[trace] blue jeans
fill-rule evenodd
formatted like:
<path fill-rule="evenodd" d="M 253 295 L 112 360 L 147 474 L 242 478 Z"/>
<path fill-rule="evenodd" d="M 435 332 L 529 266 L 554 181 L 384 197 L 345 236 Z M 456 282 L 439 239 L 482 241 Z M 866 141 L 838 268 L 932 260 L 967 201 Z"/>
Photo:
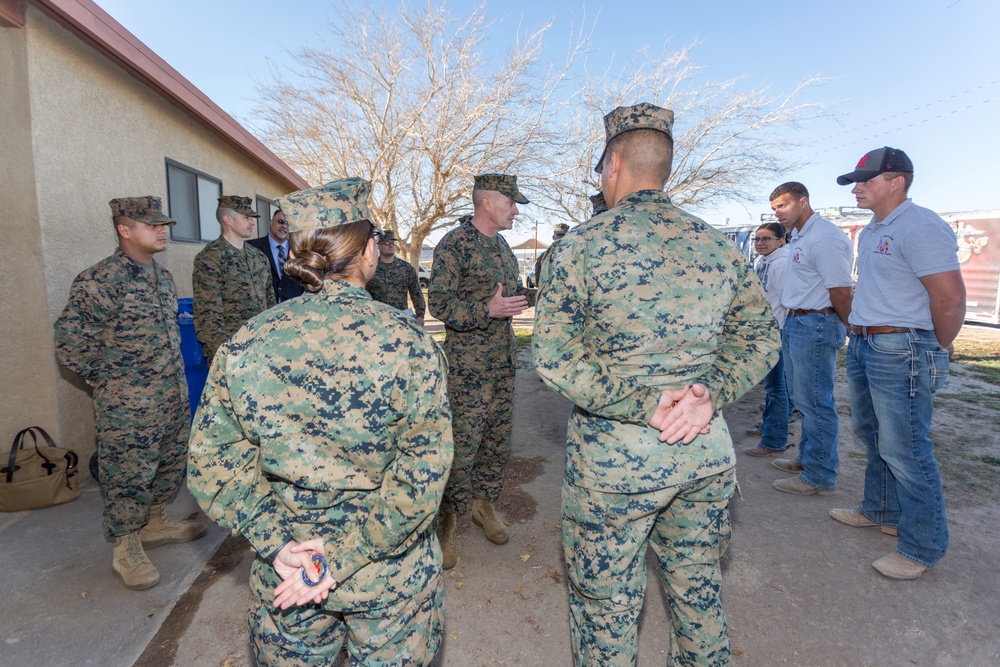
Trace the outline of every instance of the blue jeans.
<path fill-rule="evenodd" d="M 787 448 L 788 432 L 788 424 L 790 408 L 786 387 L 783 354 L 779 351 L 778 361 L 772 370 L 764 377 L 763 384 L 766 394 L 761 429 L 763 435 L 760 444 L 762 448 L 777 451 L 783 451 Z"/>
<path fill-rule="evenodd" d="M 932 394 L 945 383 L 948 372 L 948 354 L 939 345 L 933 332 L 851 336 L 847 366 L 854 431 L 867 445 L 868 464 L 866 468 L 864 498 L 859 507 L 861 513 L 874 523 L 898 526 L 897 553 L 930 568 L 945 554 L 948 543 L 948 529 L 940 474 L 929 435 L 933 411 Z"/>
<path fill-rule="evenodd" d="M 846 338 L 846 328 L 835 312 L 789 315 L 782 331 L 782 349 L 786 379 L 791 401 L 802 416 L 799 462 L 803 468 L 800 478 L 809 485 L 821 489 L 835 489 L 839 462 L 838 445 L 839 419 L 835 408 L 834 391 L 834 375 L 838 350 L 843 346 Z"/>

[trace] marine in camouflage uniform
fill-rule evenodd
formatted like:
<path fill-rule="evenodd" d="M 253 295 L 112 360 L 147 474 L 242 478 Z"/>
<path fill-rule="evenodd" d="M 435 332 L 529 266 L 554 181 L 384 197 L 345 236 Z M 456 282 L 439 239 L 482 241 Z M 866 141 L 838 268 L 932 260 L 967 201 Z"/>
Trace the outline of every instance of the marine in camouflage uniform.
<path fill-rule="evenodd" d="M 553 244 L 543 252 L 537 259 L 534 265 L 535 286 L 540 289 L 543 283 L 543 271 L 546 267 L 547 261 L 550 257 L 554 246 L 569 232 L 569 225 L 565 223 L 555 223 L 553 230 Z"/>
<path fill-rule="evenodd" d="M 100 483 L 104 496 L 103 527 L 105 536 L 115 539 L 136 534 L 147 549 L 157 546 L 143 529 L 149 523 L 153 506 L 159 510 L 177 492 L 183 479 L 190 420 L 189 403 L 177 318 L 177 299 L 173 275 L 151 257 L 166 247 L 166 235 L 155 231 L 176 223 L 162 213 L 159 197 L 136 197 L 110 200 L 118 234 L 128 234 L 114 254 L 79 274 L 72 284 L 68 303 L 54 325 L 56 353 L 60 363 L 87 381 L 94 393 Z M 143 584 L 154 585 L 159 577 L 150 563 Z M 137 232 L 147 236 L 140 241 L 141 256 L 129 247 Z M 190 534 L 204 535 L 204 525 Z M 130 254 L 150 261 L 141 263 Z M 122 218 L 131 220 L 131 228 Z"/>
<path fill-rule="evenodd" d="M 412 302 L 414 315 L 419 322 L 423 323 L 426 306 L 415 269 L 411 264 L 395 256 L 395 236 L 391 230 L 386 230 L 380 240 L 379 247 L 380 257 L 374 277 L 365 285 L 374 300 L 387 304 L 402 311 L 407 310 L 407 294 Z M 388 261 L 384 261 L 386 257 L 392 258 Z"/>
<path fill-rule="evenodd" d="M 353 665 L 427 665 L 442 642 L 443 596 L 440 547 L 432 529 L 453 454 L 450 411 L 446 393 L 446 364 L 443 352 L 418 323 L 389 306 L 374 301 L 359 283 L 327 278 L 319 292 L 307 292 L 251 319 L 221 346 L 214 359 L 192 432 L 188 488 L 212 519 L 246 536 L 258 553 L 251 570 L 252 604 L 248 620 L 260 665 L 333 665 L 346 635 Z M 313 538 L 324 539 L 330 573 L 337 584 L 323 603 L 275 609 L 274 588 L 283 581 L 271 561 L 286 543 Z M 367 219 L 368 181 L 348 179 L 278 198 L 294 236 L 297 232 Z"/>
<path fill-rule="evenodd" d="M 540 288 L 547 276 L 543 276 L 543 270 L 547 265 L 547 260 L 551 257 L 552 249 L 555 245 L 555 242 L 535 261 L 534 272 L 536 287 Z M 593 210 L 593 215 L 597 215 L 608 210 L 606 201 L 602 192 L 589 196 Z M 554 226 L 554 241 L 562 239 L 569 230 L 569 225 L 563 223 L 559 223 Z"/>
<path fill-rule="evenodd" d="M 209 362 L 220 345 L 248 319 L 275 305 L 276 301 L 267 259 L 262 252 L 243 241 L 254 235 L 256 214 L 248 197 L 224 196 L 219 198 L 217 217 L 223 228 L 222 235 L 205 246 L 195 257 L 193 272 L 193 314 L 197 339 L 201 343 L 204 355 Z"/>
<path fill-rule="evenodd" d="M 507 542 L 506 530 L 493 514 L 492 503 L 500 494 L 511 442 L 515 363 L 515 339 L 510 317 L 491 317 L 491 302 L 502 284 L 502 298 L 522 297 L 526 307 L 534 304 L 535 291 L 521 286 L 517 261 L 506 240 L 497 231 L 510 228 L 517 211 L 516 203 L 528 203 L 517 187 L 516 176 L 496 174 L 476 176 L 473 197 L 477 213 L 444 236 L 435 249 L 428 300 L 431 313 L 444 323 L 446 332 L 444 347 L 449 362 L 448 391 L 454 416 L 455 458 L 442 506 L 443 522 L 451 529 L 455 516 L 466 513 L 472 500 L 481 501 L 472 518 L 478 525 L 495 526 L 487 531 L 487 538 L 500 544 Z M 454 540 L 445 540 L 445 568 L 455 563 L 448 555 Z"/>
<path fill-rule="evenodd" d="M 624 140 L 660 140 L 652 145 L 669 155 L 670 145 L 659 133 L 672 137 L 672 112 L 647 104 L 617 109 L 604 118 L 609 145 L 598 166 L 612 209 L 575 228 L 556 248 L 550 285 L 540 294 L 532 340 L 537 370 L 549 386 L 576 404 L 568 424 L 568 456 L 563 491 L 562 535 L 568 572 L 574 657 L 577 665 L 634 665 L 636 658 L 638 621 L 646 583 L 646 548 L 653 548 L 671 610 L 672 640 L 670 665 L 728 665 L 730 655 L 727 628 L 719 597 L 721 584 L 719 561 L 731 535 L 727 504 L 734 487 L 734 452 L 728 429 L 719 409 L 755 385 L 777 360 L 779 333 L 756 275 L 734 245 L 706 223 L 674 207 L 661 188 L 670 172 L 644 176 L 659 187 L 631 189 L 620 169 Z M 648 425 L 664 390 L 677 390 L 698 383 L 710 389 L 712 416 L 706 430 L 687 443 L 661 443 L 659 430 Z M 612 143 L 617 136 L 635 130 L 647 132 Z"/>
<path fill-rule="evenodd" d="M 595 216 L 608 210 L 608 206 L 605 198 L 603 192 L 599 192 L 589 197 L 591 202 L 593 211 L 592 215 Z"/>

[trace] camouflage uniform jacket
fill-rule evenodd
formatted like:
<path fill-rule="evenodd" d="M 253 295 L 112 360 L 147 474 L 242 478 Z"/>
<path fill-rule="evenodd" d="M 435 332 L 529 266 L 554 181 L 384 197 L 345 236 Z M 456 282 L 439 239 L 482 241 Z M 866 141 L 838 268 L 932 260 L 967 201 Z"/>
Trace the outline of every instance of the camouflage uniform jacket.
<path fill-rule="evenodd" d="M 451 414 L 446 392 L 446 361 L 440 348 L 414 319 L 372 299 L 364 289 L 341 281 L 327 281 L 320 292 L 289 300 L 248 321 L 216 354 L 195 419 L 189 449 L 189 489 L 208 515 L 222 525 L 243 533 L 262 557 L 271 559 L 286 542 L 317 537 L 325 540 L 331 575 L 340 584 L 330 595 L 328 607 L 413 594 L 428 581 L 428 563 L 440 562 L 440 553 L 431 526 L 441 500 L 453 456 Z"/>
<path fill-rule="evenodd" d="M 533 351 L 538 371 L 547 384 L 577 405 L 569 423 L 567 482 L 614 493 L 646 492 L 716 474 L 735 465 L 732 441 L 719 409 L 753 387 L 776 363 L 780 342 L 778 329 L 756 275 L 737 248 L 711 226 L 673 206 L 664 192 L 641 191 L 625 196 L 617 207 L 575 228 L 557 245 L 549 272 L 552 280 L 539 297 L 534 328 Z M 716 412 L 707 432 L 688 444 L 665 445 L 646 422 L 656 406 L 662 389 L 677 388 L 697 382 L 709 387 Z"/>
<path fill-rule="evenodd" d="M 413 266 L 398 257 L 394 257 L 393 262 L 389 263 L 378 261 L 375 274 L 371 280 L 367 283 L 366 288 L 374 300 L 387 304 L 399 310 L 407 310 L 407 293 L 412 301 L 414 313 L 418 317 L 423 317 L 426 309 L 425 302 L 419 284 L 416 271 Z"/>
<path fill-rule="evenodd" d="M 528 296 L 529 306 L 533 306 L 536 290 L 524 288 L 521 283 L 517 261 L 506 240 L 499 234 L 493 237 L 482 234 L 470 221 L 462 224 L 444 236 L 435 248 L 431 282 L 428 291 L 428 303 L 431 313 L 445 324 L 446 336 L 444 346 L 451 369 L 459 373 L 499 367 L 514 368 L 515 340 L 510 318 L 499 319 L 489 317 L 489 303 L 497 291 L 497 283 L 503 283 L 503 296 Z"/>
<path fill-rule="evenodd" d="M 275 295 L 271 281 L 269 264 L 265 256 L 257 249 L 247 244 L 240 251 L 221 236 L 204 247 L 195 257 L 193 273 L 193 312 L 197 339 L 202 344 L 205 357 L 210 361 L 215 352 L 222 343 L 250 318 L 275 305 Z"/>
<path fill-rule="evenodd" d="M 534 265 L 534 276 L 535 286 L 539 288 L 541 287 L 543 280 L 542 272 L 547 266 L 548 262 L 551 258 L 554 249 L 561 239 L 560 239 L 553 242 L 551 246 L 544 251 L 537 259 Z"/>
<path fill-rule="evenodd" d="M 56 353 L 60 363 L 95 386 L 95 400 L 105 398 L 128 400 L 135 392 L 122 390 L 124 386 L 148 386 L 167 380 L 180 383 L 183 396 L 187 395 L 177 316 L 177 299 L 174 281 L 170 272 L 153 262 L 157 278 L 155 285 L 147 270 L 117 249 L 114 254 L 79 274 L 72 284 L 67 305 L 54 325 Z"/>

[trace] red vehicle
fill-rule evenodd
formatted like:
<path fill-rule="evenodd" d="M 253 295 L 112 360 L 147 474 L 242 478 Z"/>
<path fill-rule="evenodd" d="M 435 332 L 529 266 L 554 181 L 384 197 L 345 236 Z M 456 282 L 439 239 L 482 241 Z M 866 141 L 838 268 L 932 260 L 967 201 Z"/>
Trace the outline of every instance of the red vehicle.
<path fill-rule="evenodd" d="M 1000 210 L 984 210 L 944 213 L 939 214 L 955 230 L 958 243 L 958 257 L 967 292 L 967 302 L 966 321 L 1000 325 Z M 871 211 L 850 207 L 816 209 L 817 212 L 843 229 L 854 245 L 856 256 L 858 232 L 871 220 Z M 774 215 L 762 214 L 761 222 L 775 221 Z M 736 241 L 735 235 L 729 235 Z"/>
<path fill-rule="evenodd" d="M 958 257 L 967 292 L 967 305 L 966 321 L 994 324 L 1000 324 L 1000 210 L 943 213 L 939 214 L 955 230 L 958 243 Z M 837 209 L 824 209 L 818 212 L 845 230 L 857 250 L 857 235 L 872 217 L 869 211 L 850 207 L 841 207 Z"/>
<path fill-rule="evenodd" d="M 958 240 L 958 256 L 967 292 L 967 302 L 966 321 L 1000 324 L 1000 210 L 941 214 L 943 218 L 955 229 Z"/>

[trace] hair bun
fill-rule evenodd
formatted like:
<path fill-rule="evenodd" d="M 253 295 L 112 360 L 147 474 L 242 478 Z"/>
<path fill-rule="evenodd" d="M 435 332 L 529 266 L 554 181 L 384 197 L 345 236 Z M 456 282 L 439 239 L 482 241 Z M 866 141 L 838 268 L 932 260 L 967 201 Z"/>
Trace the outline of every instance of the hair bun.
<path fill-rule="evenodd" d="M 329 268 L 329 263 L 324 256 L 306 249 L 294 258 L 289 258 L 284 265 L 284 272 L 301 283 L 305 289 L 311 292 L 318 292 L 322 287 L 324 277 Z"/>

